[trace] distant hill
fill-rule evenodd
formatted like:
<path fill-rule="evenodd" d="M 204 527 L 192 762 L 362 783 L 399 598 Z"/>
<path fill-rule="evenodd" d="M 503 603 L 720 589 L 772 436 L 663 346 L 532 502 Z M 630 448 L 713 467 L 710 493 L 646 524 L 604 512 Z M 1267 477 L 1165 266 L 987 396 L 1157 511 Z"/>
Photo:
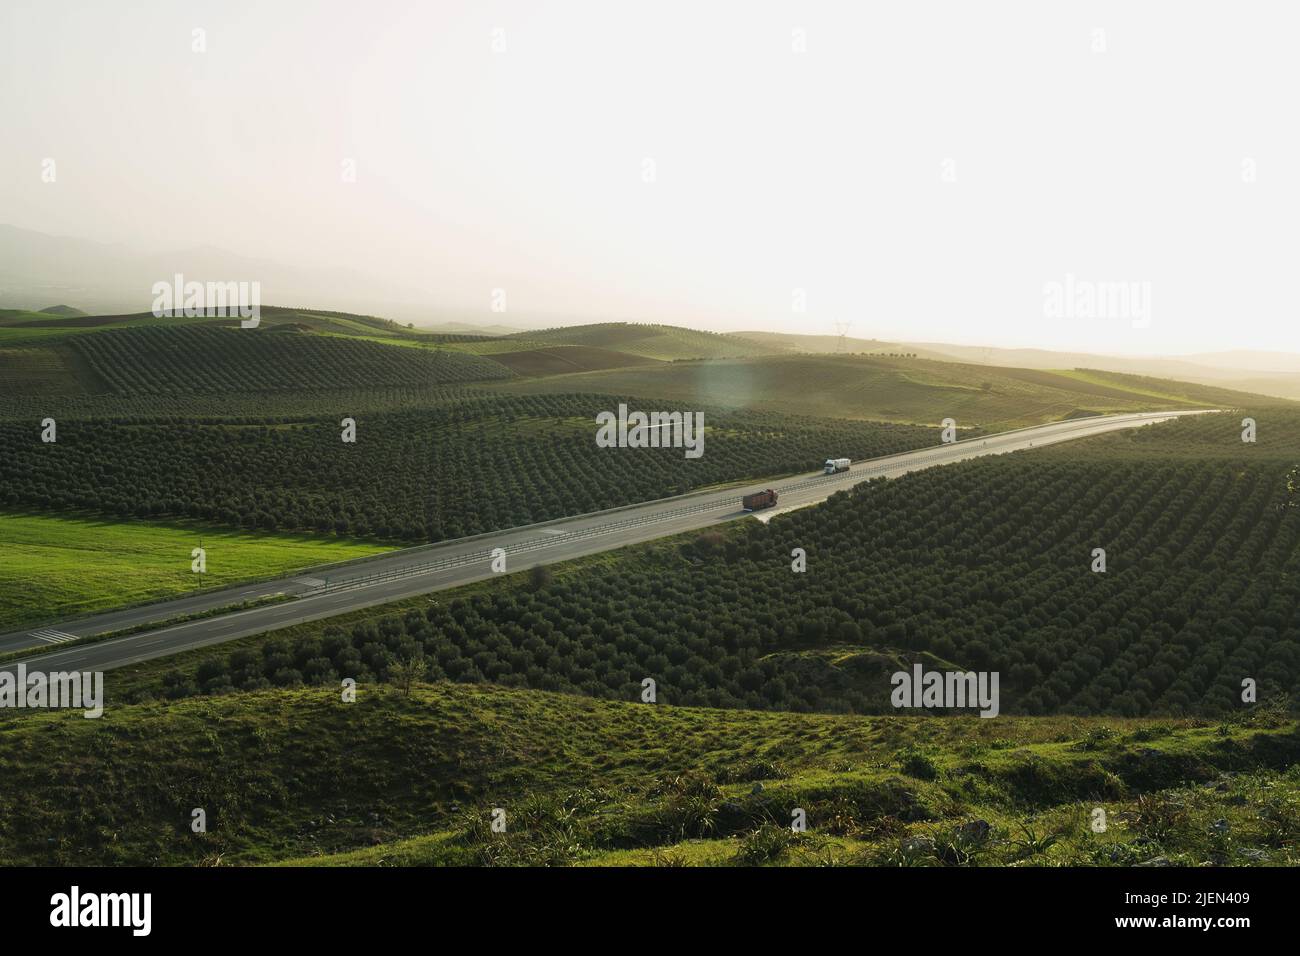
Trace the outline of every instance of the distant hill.
<path fill-rule="evenodd" d="M 1202 353 L 1186 356 L 1187 361 L 1203 365 L 1227 369 L 1266 373 L 1288 372 L 1294 374 L 1300 374 L 1300 353 L 1261 352 L 1245 350 L 1235 350 L 1226 352 Z"/>
<path fill-rule="evenodd" d="M 832 335 L 815 335 L 763 332 L 740 332 L 733 335 L 785 351 L 815 354 L 837 354 L 908 355 L 916 357 L 946 360 L 950 357 L 930 350 L 896 342 L 873 339 L 865 339 Z"/>
<path fill-rule="evenodd" d="M 1167 379 L 1174 379 L 1291 399 L 1300 399 L 1300 354 L 1239 351 L 1195 354 L 1177 357 L 1147 356 L 1117 356 L 1032 349 L 1009 349 L 936 343 L 906 343 L 901 348 L 942 359 L 990 365 L 1045 369 L 1087 368 Z"/>
<path fill-rule="evenodd" d="M 89 315 L 73 308 L 65 312 L 10 310 L 0 310 L 0 345 L 20 344 L 26 341 L 46 342 L 69 334 L 125 328 L 152 328 L 164 326 L 234 327 L 238 320 L 225 317 L 156 316 L 149 312 Z M 308 331 L 372 338 L 398 344 L 441 343 L 493 339 L 491 335 L 454 331 L 437 332 L 419 329 L 384 317 L 339 311 L 264 305 L 260 310 L 262 328 L 289 326 Z"/>
<path fill-rule="evenodd" d="M 532 332 L 518 333 L 516 337 L 539 343 L 587 346 L 612 350 L 664 361 L 745 357 L 778 354 L 786 350 L 778 346 L 767 345 L 738 336 L 668 325 L 615 322 L 556 328 Z"/>
<path fill-rule="evenodd" d="M 417 323 L 415 328 L 419 331 L 434 333 L 448 333 L 495 337 L 521 334 L 524 330 L 515 327 L 496 324 L 481 324 L 451 321 L 428 324 Z"/>
<path fill-rule="evenodd" d="M 63 349 L 27 349 L 32 356 L 70 350 L 78 360 L 70 366 L 78 380 L 96 379 L 99 387 L 121 395 L 309 389 L 411 387 L 484 381 L 511 377 L 512 373 L 500 364 L 484 358 L 440 348 L 395 348 L 364 340 L 328 335 L 298 334 L 259 334 L 242 330 L 205 327 L 160 326 L 149 328 L 128 328 L 71 337 Z"/>
<path fill-rule="evenodd" d="M 1125 402 L 1228 405 L 1259 404 L 1267 399 L 1300 400 L 1300 355 L 1247 352 L 1228 352 L 1178 358 L 1120 357 L 1030 349 L 1003 349 L 766 332 L 723 334 L 663 324 L 610 322 L 524 332 L 452 321 L 430 329 L 370 314 L 312 308 L 263 305 L 261 311 L 263 329 L 363 339 L 386 345 L 421 348 L 441 347 L 482 357 L 478 371 L 494 370 L 497 377 L 549 378 L 554 386 L 625 394 L 698 395 L 704 403 L 735 407 L 767 407 L 835 417 L 930 422 L 930 414 L 949 404 L 939 417 L 974 414 L 981 423 L 1040 421 L 1073 414 L 1135 407 Z M 222 317 L 156 317 L 150 312 L 92 315 L 66 304 L 35 311 L 0 308 L 0 348 L 35 348 L 96 332 L 165 327 L 233 328 L 238 320 Z M 59 390 L 81 390 L 69 376 L 69 358 L 48 356 L 5 360 L 7 367 L 41 368 L 39 382 L 60 382 Z M 735 361 L 779 358 L 872 361 L 863 366 L 735 365 Z M 683 374 L 649 367 L 657 363 L 710 364 Z M 958 389 L 930 400 L 920 394 L 944 388 Z M 604 376 L 570 381 L 570 375 Z M 982 393 L 962 395 L 961 388 Z"/>
<path fill-rule="evenodd" d="M 1233 351 L 1175 356 L 1120 356 L 1023 348 L 1005 348 L 926 342 L 904 342 L 834 336 L 762 332 L 741 332 L 734 335 L 790 352 L 809 354 L 902 354 L 931 359 L 1003 367 L 1052 370 L 1085 368 L 1201 384 L 1300 401 L 1300 354 L 1244 351 Z"/>
<path fill-rule="evenodd" d="M 662 400 L 666 407 L 713 407 L 762 410 L 834 418 L 932 424 L 952 416 L 960 426 L 1007 427 L 1059 420 L 1082 414 L 1169 408 L 1279 405 L 1281 400 L 1190 383 L 1087 370 L 1060 371 L 1006 368 L 927 360 L 846 355 L 787 355 L 670 364 L 620 369 L 505 383 L 493 387 L 517 393 L 584 392 L 642 396 Z"/>
<path fill-rule="evenodd" d="M 633 354 L 586 346 L 573 346 L 565 345 L 489 353 L 488 357 L 522 376 L 540 376 L 563 375 L 599 370 L 659 364 L 659 360 Z"/>
<path fill-rule="evenodd" d="M 35 322 L 44 321 L 51 318 L 47 313 L 26 309 L 17 309 L 5 308 L 0 310 L 0 329 L 25 322 Z"/>

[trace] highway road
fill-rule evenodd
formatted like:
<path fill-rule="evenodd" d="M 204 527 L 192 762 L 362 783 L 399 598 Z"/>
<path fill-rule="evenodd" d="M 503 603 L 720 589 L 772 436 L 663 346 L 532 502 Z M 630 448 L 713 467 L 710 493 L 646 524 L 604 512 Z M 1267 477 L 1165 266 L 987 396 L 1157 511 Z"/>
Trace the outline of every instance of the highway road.
<path fill-rule="evenodd" d="M 554 563 L 744 517 L 741 495 L 771 487 L 779 492 L 778 507 L 760 515 L 764 517 L 824 501 L 829 495 L 871 478 L 896 477 L 912 471 L 988 455 L 1019 451 L 1214 410 L 1128 414 L 1082 419 L 1011 431 L 854 463 L 848 472 L 827 476 L 820 472 L 675 497 L 437 544 L 391 552 L 362 561 L 312 569 L 279 580 L 230 588 L 101 614 L 47 627 L 0 635 L 0 652 L 32 648 L 33 656 L 22 659 L 29 669 L 94 671 L 107 670 L 492 577 L 493 549 L 505 549 L 506 572 Z M 289 599 L 168 625 L 167 621 L 278 595 Z M 71 639 L 157 624 L 162 626 L 90 644 L 59 647 Z M 0 668 L 14 670 L 17 660 Z"/>

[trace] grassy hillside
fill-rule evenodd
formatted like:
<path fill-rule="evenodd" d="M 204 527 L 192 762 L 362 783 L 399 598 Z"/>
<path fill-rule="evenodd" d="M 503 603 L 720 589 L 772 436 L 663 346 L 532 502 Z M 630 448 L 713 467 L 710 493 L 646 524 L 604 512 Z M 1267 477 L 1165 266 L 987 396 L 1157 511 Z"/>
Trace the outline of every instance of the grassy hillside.
<path fill-rule="evenodd" d="M 1239 351 L 1171 357 L 1129 357 L 1032 349 L 1011 349 L 931 343 L 915 344 L 907 343 L 897 348 L 946 361 L 1040 369 L 1086 368 L 1133 375 L 1175 380 L 1293 400 L 1300 399 L 1300 357 L 1295 354 Z"/>
<path fill-rule="evenodd" d="M 0 308 L 0 327 L 28 321 L 36 321 L 49 318 L 48 314 L 37 310 Z"/>
<path fill-rule="evenodd" d="M 952 416 L 963 426 L 1012 427 L 1091 413 L 1195 405 L 1238 405 L 1258 398 L 1214 387 L 1098 371 L 1003 368 L 899 356 L 888 343 L 859 343 L 891 349 L 870 355 L 794 354 L 791 349 L 819 351 L 835 337 L 771 335 L 754 339 L 667 326 L 606 323 L 495 337 L 417 331 L 379 317 L 265 306 L 260 330 L 240 337 L 232 319 L 12 314 L 0 318 L 7 331 L 39 333 L 42 337 L 0 342 L 0 417 L 122 417 L 137 414 L 133 399 L 164 392 L 176 397 L 175 413 L 190 417 L 245 416 L 248 392 L 277 392 L 278 397 L 265 413 L 299 415 L 318 406 L 310 392 L 347 392 L 357 408 L 432 407 L 447 399 L 428 390 L 478 384 L 520 393 L 593 393 L 631 395 L 698 408 L 735 408 L 809 416 L 931 424 Z"/>
<path fill-rule="evenodd" d="M 717 711 L 585 700 L 561 695 L 441 684 L 415 687 L 410 696 L 362 683 L 354 703 L 343 703 L 337 689 L 269 691 L 204 700 L 110 707 L 98 721 L 73 713 L 30 712 L 0 716 L 0 859 L 7 864 L 238 864 L 314 860 L 334 864 L 764 864 L 991 865 L 1128 864 L 1160 858 L 1182 863 L 1295 863 L 1300 814 L 1295 765 L 1300 749 L 1294 721 L 1263 710 L 1232 724 L 1082 720 L 860 718 Z M 796 835 L 788 827 L 796 807 L 806 813 L 807 832 Z M 207 833 L 190 831 L 193 808 L 206 811 Z M 1089 827 L 1098 807 L 1108 814 L 1105 833 Z M 505 811 L 506 832 L 491 832 L 491 813 Z"/>
<path fill-rule="evenodd" d="M 519 333 L 517 337 L 538 343 L 586 346 L 607 349 L 663 361 L 687 359 L 708 359 L 775 354 L 785 350 L 776 346 L 770 346 L 736 336 L 666 325 L 626 323 L 593 324 Z"/>
<path fill-rule="evenodd" d="M 63 305 L 39 311 L 12 310 L 0 309 L 0 328 L 10 329 L 15 336 L 22 330 L 60 332 L 65 335 L 114 328 L 142 328 L 195 325 L 218 327 L 238 326 L 238 319 L 212 316 L 155 315 L 151 312 L 100 314 L 90 314 Z M 272 306 L 268 305 L 260 308 L 261 327 L 270 328 L 282 325 L 293 325 L 323 332 L 331 331 L 396 337 L 429 337 L 424 333 L 386 318 L 333 311 Z"/>
<path fill-rule="evenodd" d="M 0 310 L 0 348 L 61 345 L 90 333 L 110 331 L 190 327 L 228 329 L 240 327 L 238 318 L 173 315 L 156 316 L 149 312 L 87 315 L 79 310 L 55 311 Z M 261 308 L 259 329 L 263 331 L 286 330 L 347 337 L 384 344 L 420 347 L 458 345 L 491 340 L 491 336 L 462 331 L 439 331 L 419 329 L 381 317 L 307 308 L 288 308 L 268 305 Z"/>
<path fill-rule="evenodd" d="M 1225 387 L 1117 372 L 1112 372 L 1084 369 L 1076 369 L 1057 373 L 1074 379 L 1150 396 L 1154 399 L 1177 401 L 1202 407 L 1213 406 L 1228 408 L 1239 407 L 1245 403 L 1275 406 L 1292 404 L 1271 396 L 1239 391 Z"/>
<path fill-rule="evenodd" d="M 1236 390 L 1248 391 L 1277 397 L 1293 401 L 1300 401 L 1300 374 L 1293 373 L 1289 375 L 1267 376 L 1243 376 L 1217 382 L 1219 386 Z"/>
<path fill-rule="evenodd" d="M 822 417 L 935 424 L 949 416 L 963 426 L 1010 427 L 1053 421 L 1079 414 L 1199 406 L 1239 405 L 1248 402 L 1277 404 L 1277 400 L 1201 386 L 1113 374 L 1014 369 L 886 357 L 808 355 L 702 362 L 677 362 L 655 367 L 593 372 L 564 378 L 503 384 L 500 388 L 513 393 L 543 393 L 562 390 L 620 390 L 688 407 L 715 406 L 760 410 L 778 410 Z"/>
<path fill-rule="evenodd" d="M 788 352 L 818 354 L 866 354 L 884 356 L 905 356 L 952 361 L 951 357 L 902 343 L 827 334 L 805 334 L 762 332 L 737 332 L 735 336 Z"/>
<path fill-rule="evenodd" d="M 252 392 L 294 393 L 325 390 L 443 387 L 510 378 L 513 373 L 505 366 L 489 359 L 437 346 L 390 348 L 387 340 L 361 335 L 317 334 L 287 323 L 250 330 L 202 325 L 166 325 L 113 329 L 57 340 L 0 346 L 0 408 L 17 409 L 50 398 L 103 397 L 125 399 L 141 396 L 227 393 L 237 397 Z M 47 404 L 44 415 L 55 410 Z"/>
<path fill-rule="evenodd" d="M 227 322 L 231 321 L 197 317 L 174 317 L 158 318 L 149 313 L 91 315 L 53 315 L 48 313 L 13 310 L 0 310 L 0 347 L 14 347 L 60 343 L 76 335 L 115 329 L 144 328 L 161 326 L 215 325 L 218 321 Z"/>
<path fill-rule="evenodd" d="M 522 348 L 513 351 L 497 350 L 490 352 L 490 358 L 500 363 L 518 375 L 532 377 L 564 375 L 590 371 L 659 364 L 658 360 L 639 355 L 586 346 L 556 346 L 552 347 Z"/>
<path fill-rule="evenodd" d="M 285 573 L 301 567 L 360 557 L 383 550 L 380 544 L 341 539 L 235 532 L 211 527 L 0 512 L 0 632 L 129 604 L 182 595 L 200 586 L 214 587 Z M 201 540 L 207 552 L 207 573 L 201 576 L 191 570 L 191 551 Z"/>

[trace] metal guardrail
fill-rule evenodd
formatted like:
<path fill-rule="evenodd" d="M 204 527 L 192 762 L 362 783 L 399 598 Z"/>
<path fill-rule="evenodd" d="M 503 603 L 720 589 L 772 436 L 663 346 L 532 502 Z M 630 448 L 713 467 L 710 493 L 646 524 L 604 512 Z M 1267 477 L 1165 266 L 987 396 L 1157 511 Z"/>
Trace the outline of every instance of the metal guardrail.
<path fill-rule="evenodd" d="M 490 548 L 421 563 L 325 583 L 300 595 L 308 597 L 359 589 L 386 582 L 450 570 L 490 560 L 496 550 L 504 550 L 506 555 L 527 553 L 632 528 L 665 522 L 690 515 L 740 506 L 744 496 L 738 496 L 679 508 L 668 511 L 530 539 L 505 549 Z M 848 481 L 859 482 L 904 463 L 892 460 L 915 455 L 913 451 L 865 461 L 870 467 L 829 475 L 821 475 L 774 489 L 780 494 Z M 1020 429 L 951 443 L 919 458 L 909 458 L 907 465 L 922 465 L 944 460 L 953 461 L 962 460 L 970 449 L 987 447 L 989 443 L 1005 444 L 1008 437 L 1018 438 Z M 1074 425 L 1058 427 L 1043 435 L 1046 441 L 1065 433 L 1095 427 L 1101 422 L 1085 419 Z M 1168 413 L 1134 413 L 1120 418 L 1107 419 L 1106 424 L 1119 424 L 1130 420 L 1162 417 Z"/>

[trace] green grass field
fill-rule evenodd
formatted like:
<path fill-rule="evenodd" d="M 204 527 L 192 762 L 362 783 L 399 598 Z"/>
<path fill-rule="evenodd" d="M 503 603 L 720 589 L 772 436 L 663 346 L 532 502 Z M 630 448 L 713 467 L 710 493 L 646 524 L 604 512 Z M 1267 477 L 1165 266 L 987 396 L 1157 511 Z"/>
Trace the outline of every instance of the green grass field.
<path fill-rule="evenodd" d="M 239 533 L 193 526 L 0 512 L 0 631 L 187 593 L 199 587 L 215 587 L 286 573 L 304 567 L 365 556 L 387 549 L 378 543 L 272 534 Z M 201 538 L 207 553 L 207 573 L 201 576 L 190 570 L 191 552 Z"/>
<path fill-rule="evenodd" d="M 409 697 L 396 689 L 362 683 L 352 704 L 331 688 L 267 691 L 211 699 L 110 706 L 98 721 L 74 712 L 26 712 L 0 716 L 0 860 L 7 864 L 249 864 L 277 862 L 385 865 L 475 864 L 512 865 L 632 864 L 1121 865 L 1161 859 L 1184 864 L 1295 864 L 1300 828 L 1295 720 L 1264 709 L 1223 724 L 1064 718 L 876 718 L 714 710 L 598 701 L 550 693 L 440 684 L 414 686 Z M 188 828 L 193 807 L 206 810 L 208 831 L 197 835 Z M 505 833 L 491 831 L 492 812 L 505 811 Z M 806 814 L 806 832 L 790 829 L 797 808 Z M 1093 831 L 1098 809 L 1105 812 L 1106 830 Z"/>

